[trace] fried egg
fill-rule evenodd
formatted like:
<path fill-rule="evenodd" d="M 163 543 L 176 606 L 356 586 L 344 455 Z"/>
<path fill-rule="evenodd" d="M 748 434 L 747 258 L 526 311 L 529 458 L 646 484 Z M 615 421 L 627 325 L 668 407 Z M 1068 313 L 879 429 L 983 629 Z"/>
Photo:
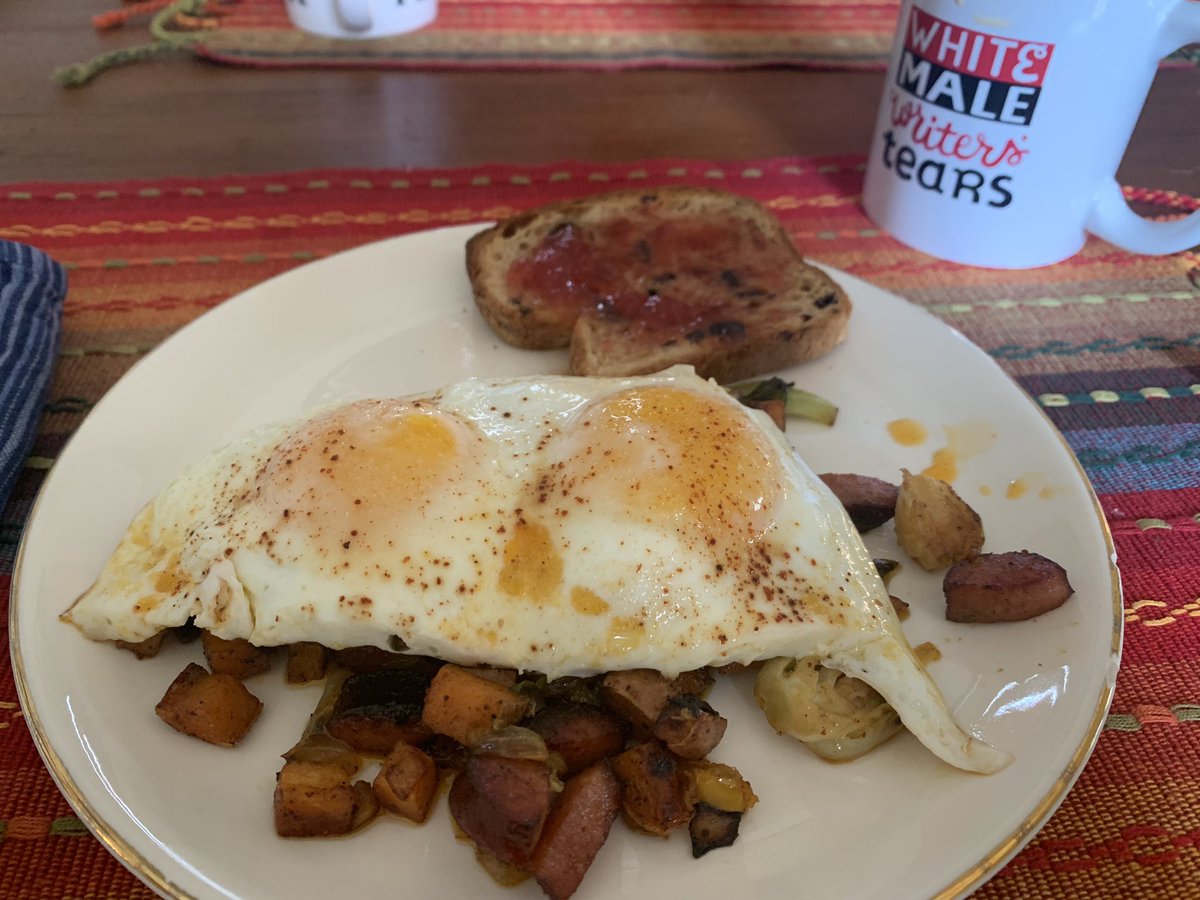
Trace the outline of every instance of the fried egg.
<path fill-rule="evenodd" d="M 883 583 L 841 505 L 761 412 L 748 409 L 685 366 L 630 378 L 547 377 L 465 381 L 425 397 L 361 400 L 256 430 L 195 464 L 141 509 L 94 584 L 63 616 L 95 640 L 141 641 L 190 619 L 221 638 L 245 638 L 263 647 L 310 640 L 334 648 L 371 644 L 468 664 L 487 664 L 541 672 L 550 678 L 646 667 L 671 675 L 704 666 L 811 655 L 870 684 L 894 706 L 906 726 L 940 758 L 963 769 L 985 772 L 1002 768 L 1008 757 L 961 730 L 904 638 Z"/>

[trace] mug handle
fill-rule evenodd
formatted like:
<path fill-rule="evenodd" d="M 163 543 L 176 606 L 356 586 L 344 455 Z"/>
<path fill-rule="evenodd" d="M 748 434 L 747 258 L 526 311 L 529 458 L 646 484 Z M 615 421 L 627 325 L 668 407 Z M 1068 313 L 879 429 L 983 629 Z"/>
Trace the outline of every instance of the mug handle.
<path fill-rule="evenodd" d="M 1175 253 L 1200 244 L 1200 209 L 1181 219 L 1169 222 L 1148 221 L 1131 210 L 1124 198 L 1116 178 L 1102 185 L 1095 197 L 1084 229 L 1118 246 L 1135 253 L 1151 255 Z M 1165 57 L 1181 47 L 1200 39 L 1200 3 L 1193 0 L 1180 0 L 1163 19 L 1159 48 L 1161 56 Z"/>
<path fill-rule="evenodd" d="M 343 24 L 348 30 L 360 32 L 369 30 L 372 26 L 369 0 L 336 0 L 338 15 Z"/>

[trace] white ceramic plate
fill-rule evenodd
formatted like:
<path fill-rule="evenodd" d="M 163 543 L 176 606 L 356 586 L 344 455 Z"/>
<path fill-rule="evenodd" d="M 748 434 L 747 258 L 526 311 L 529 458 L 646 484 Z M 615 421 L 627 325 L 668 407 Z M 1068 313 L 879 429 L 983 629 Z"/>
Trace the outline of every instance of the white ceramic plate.
<path fill-rule="evenodd" d="M 86 640 L 56 617 L 88 585 L 137 509 L 188 462 L 255 424 L 339 399 L 424 391 L 467 376 L 563 372 L 565 354 L 522 352 L 500 344 L 475 313 L 463 264 L 463 245 L 473 226 L 422 233 L 363 247 L 277 277 L 223 304 L 162 344 L 105 396 L 59 458 L 40 496 L 17 563 L 12 602 L 13 662 L 28 721 L 47 765 L 81 818 L 124 863 L 164 895 L 206 898 L 461 897 L 541 897 L 532 881 L 507 894 L 476 867 L 470 847 L 454 839 L 444 802 L 424 828 L 389 817 L 348 839 L 282 840 L 272 830 L 272 790 L 279 756 L 297 737 L 320 688 L 288 688 L 278 671 L 251 680 L 266 710 L 242 746 L 228 751 L 179 735 L 160 723 L 152 710 L 168 683 L 200 650 L 174 645 L 149 662 Z M 1016 758 L 1011 767 L 991 777 L 964 774 L 941 763 L 906 734 L 850 765 L 827 765 L 767 727 L 744 680 L 722 681 L 710 700 L 731 722 L 715 758 L 736 765 L 752 782 L 762 802 L 745 818 L 737 844 L 693 861 L 685 833 L 666 841 L 633 834 L 619 822 L 577 894 L 577 898 L 912 897 L 964 894 L 995 872 L 1035 831 L 1063 798 L 1090 752 L 1109 704 L 1120 651 L 1121 603 L 1112 545 L 1093 494 L 1070 452 L 1045 418 L 984 353 L 920 309 L 854 278 L 835 272 L 856 304 L 848 341 L 835 353 L 786 375 L 841 404 L 835 428 L 795 423 L 787 433 L 817 471 L 860 471 L 896 479 L 899 466 L 921 470 L 948 441 L 962 470 L 954 485 L 983 516 L 990 550 L 1033 548 L 1065 565 L 1077 593 L 1064 607 L 1033 622 L 988 626 L 953 625 L 942 618 L 939 581 L 907 564 L 891 588 L 914 606 L 905 628 L 912 642 L 933 641 L 944 655 L 930 670 L 962 723 Z M 905 448 L 890 437 L 886 424 L 904 416 L 928 429 L 927 442 Z M 869 536 L 876 555 L 899 556 L 889 527 Z"/>

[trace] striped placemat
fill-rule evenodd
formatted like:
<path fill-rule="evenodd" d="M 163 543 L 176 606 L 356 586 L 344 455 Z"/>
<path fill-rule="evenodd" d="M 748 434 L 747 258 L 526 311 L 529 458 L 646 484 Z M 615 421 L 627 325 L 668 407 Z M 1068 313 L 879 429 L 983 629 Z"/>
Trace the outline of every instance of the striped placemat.
<path fill-rule="evenodd" d="M 149 28 L 149 41 L 57 69 L 55 79 L 67 86 L 80 86 L 108 68 L 166 55 L 184 55 L 227 64 L 261 67 L 326 67 L 396 69 L 616 69 L 656 67 L 718 69 L 777 66 L 835 69 L 882 69 L 886 63 L 898 16 L 899 0 L 621 0 L 440 0 L 435 23 L 412 34 L 369 40 L 338 40 L 303 33 L 290 26 L 284 0 L 126 0 L 124 5 L 94 17 L 93 24 L 99 31 L 127 27 Z M 1199 51 L 1192 47 L 1174 54 L 1167 65 L 1191 66 Z"/>
<path fill-rule="evenodd" d="M 91 407 L 126 370 L 166 336 L 232 295 L 295 265 L 377 239 L 446 224 L 488 220 L 544 201 L 625 185 L 714 184 L 756 197 L 771 207 L 810 256 L 903 295 L 939 316 L 992 354 L 1042 406 L 1075 450 L 1095 485 L 1116 542 L 1126 594 L 1126 650 L 1110 717 L 1079 783 L 1031 844 L 976 894 L 981 898 L 1200 898 L 1200 473 L 1200 295 L 1196 255 L 1134 257 L 1096 240 L 1065 264 L 1022 272 L 996 272 L 952 266 L 907 249 L 872 227 L 859 208 L 862 157 L 721 162 L 661 160 L 619 165 L 581 164 L 409 171 L 326 171 L 259 177 L 0 186 L 0 236 L 44 248 L 70 271 L 61 358 L 32 454 L 0 519 L 0 598 L 6 600 L 18 537 L 44 473 Z M 15 898 L 148 897 L 152 895 L 86 833 L 52 783 L 33 749 L 6 660 L 0 670 L 0 896 Z M 1179 195 L 1130 191 L 1165 216 L 1193 208 L 1195 201 Z"/>
<path fill-rule="evenodd" d="M 440 0 L 435 23 L 412 34 L 369 40 L 339 40 L 310 35 L 291 27 L 283 0 L 141 0 L 96 17 L 93 23 L 102 30 L 125 26 L 150 27 L 150 43 L 105 54 L 92 61 L 59 70 L 59 81 L 74 86 L 111 66 L 182 51 L 216 62 L 263 67 L 308 67 L 548 69 L 578 68 L 615 69 L 643 67 L 724 68 L 778 65 L 835 68 L 882 68 L 889 50 L 899 7 L 899 0 L 775 0 L 766 4 L 743 0 L 577 0 Z"/>

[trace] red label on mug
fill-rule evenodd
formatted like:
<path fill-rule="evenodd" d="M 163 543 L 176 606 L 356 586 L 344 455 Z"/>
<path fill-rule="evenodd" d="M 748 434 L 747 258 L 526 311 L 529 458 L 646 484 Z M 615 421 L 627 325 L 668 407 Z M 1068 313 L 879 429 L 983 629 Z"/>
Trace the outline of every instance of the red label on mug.
<path fill-rule="evenodd" d="M 914 7 L 908 23 L 904 46 L 915 55 L 940 67 L 978 78 L 1020 86 L 1038 87 L 1042 85 L 1053 49 L 1053 44 L 1004 37 L 968 29 L 942 20 Z"/>

